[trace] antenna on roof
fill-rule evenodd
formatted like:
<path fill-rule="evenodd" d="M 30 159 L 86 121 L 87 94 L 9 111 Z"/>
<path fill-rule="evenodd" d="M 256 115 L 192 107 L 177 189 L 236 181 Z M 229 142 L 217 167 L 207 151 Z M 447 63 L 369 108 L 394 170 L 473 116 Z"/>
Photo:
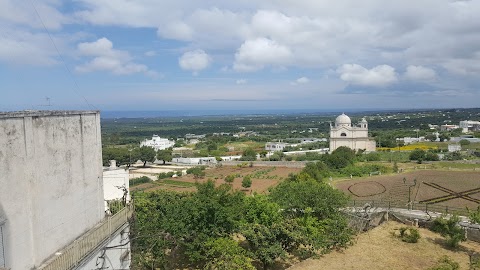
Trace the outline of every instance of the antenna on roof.
<path fill-rule="evenodd" d="M 50 107 L 52 106 L 51 101 L 52 100 L 48 97 L 45 97 L 46 103 L 46 104 L 39 105 L 39 106 L 46 107 Z"/>

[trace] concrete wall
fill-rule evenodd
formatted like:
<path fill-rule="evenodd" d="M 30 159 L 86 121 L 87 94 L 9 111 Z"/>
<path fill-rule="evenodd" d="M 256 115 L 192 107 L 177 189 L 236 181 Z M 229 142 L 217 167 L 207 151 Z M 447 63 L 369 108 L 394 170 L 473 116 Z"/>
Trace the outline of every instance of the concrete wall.
<path fill-rule="evenodd" d="M 32 111 L 28 112 L 0 113 L 0 216 L 6 219 L 5 228 L 5 245 L 6 267 L 17 270 L 28 269 L 37 266 L 56 251 L 69 243 L 100 221 L 104 216 L 104 209 L 102 183 L 100 120 L 99 112 L 49 111 Z"/>

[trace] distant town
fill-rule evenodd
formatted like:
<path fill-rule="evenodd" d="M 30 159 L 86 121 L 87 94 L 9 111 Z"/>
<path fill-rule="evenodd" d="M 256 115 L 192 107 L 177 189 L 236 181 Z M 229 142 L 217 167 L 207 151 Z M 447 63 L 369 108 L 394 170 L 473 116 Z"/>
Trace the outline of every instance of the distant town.
<path fill-rule="evenodd" d="M 25 111 L 0 113 L 0 126 L 4 131 L 0 137 L 1 181 L 3 187 L 0 191 L 0 264 L 8 269 L 149 269 L 149 265 L 164 269 L 178 269 L 178 264 L 201 265 L 207 269 L 223 269 L 217 265 L 227 265 L 233 269 L 276 268 L 284 264 L 293 269 L 303 269 L 311 264 L 315 267 L 326 262 L 315 258 L 315 254 L 327 254 L 339 249 L 353 257 L 367 240 L 362 232 L 391 235 L 390 241 L 413 243 L 425 241 L 422 237 L 432 238 L 424 252 L 440 249 L 450 256 L 463 249 L 477 255 L 480 238 L 480 109 L 449 109 L 399 112 L 370 112 L 326 114 L 179 117 L 169 118 L 124 118 L 102 119 L 99 111 Z M 475 265 L 475 259 L 457 258 L 463 264 Z M 294 256 L 301 251 L 311 260 Z M 384 241 L 374 246 L 389 245 Z"/>

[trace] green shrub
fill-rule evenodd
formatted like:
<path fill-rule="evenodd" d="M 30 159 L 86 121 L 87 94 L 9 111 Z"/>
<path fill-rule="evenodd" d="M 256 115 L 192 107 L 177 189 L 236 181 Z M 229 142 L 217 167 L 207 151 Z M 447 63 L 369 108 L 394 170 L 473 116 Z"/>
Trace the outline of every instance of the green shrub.
<path fill-rule="evenodd" d="M 430 268 L 427 269 L 430 270 L 456 270 L 460 269 L 459 263 L 457 262 L 456 262 L 449 257 L 445 255 L 438 260 L 438 261 L 436 265 Z"/>
<path fill-rule="evenodd" d="M 412 228 L 402 227 L 398 230 L 400 230 L 400 238 L 403 242 L 412 243 L 417 243 L 418 241 L 421 237 L 419 232 L 416 228 Z"/>
<path fill-rule="evenodd" d="M 480 224 L 480 206 L 478 206 L 476 210 L 477 211 L 470 211 L 469 209 L 469 218 L 471 222 L 478 224 Z"/>
<path fill-rule="evenodd" d="M 225 182 L 230 184 L 233 183 L 234 179 L 235 179 L 235 175 L 230 175 L 226 176 L 224 180 L 225 180 Z"/>
<path fill-rule="evenodd" d="M 167 178 L 170 178 L 176 173 L 172 172 L 162 172 L 164 173 L 160 173 L 157 175 L 157 179 L 159 180 Z"/>
<path fill-rule="evenodd" d="M 133 178 L 129 180 L 129 185 L 132 186 L 144 183 L 147 183 L 152 181 L 149 177 L 145 176 L 140 177 L 134 178 Z"/>
<path fill-rule="evenodd" d="M 456 248 L 459 246 L 460 241 L 466 241 L 465 233 L 464 229 L 459 226 L 458 223 L 461 219 L 455 215 L 448 219 L 443 216 L 438 218 L 434 220 L 432 228 L 433 231 L 441 234 L 446 239 L 446 243 L 449 247 Z"/>

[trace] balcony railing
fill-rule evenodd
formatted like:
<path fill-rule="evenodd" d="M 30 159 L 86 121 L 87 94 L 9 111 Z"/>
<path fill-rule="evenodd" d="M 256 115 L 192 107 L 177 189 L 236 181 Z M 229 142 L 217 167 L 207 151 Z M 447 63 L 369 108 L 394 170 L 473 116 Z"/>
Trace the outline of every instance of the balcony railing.
<path fill-rule="evenodd" d="M 88 255 L 94 250 L 103 242 L 111 237 L 113 233 L 123 226 L 133 214 L 133 203 L 123 208 L 113 215 L 105 219 L 99 224 L 87 232 L 63 249 L 59 251 L 49 260 L 37 269 L 40 270 L 67 270 L 72 269 L 76 266 Z"/>

